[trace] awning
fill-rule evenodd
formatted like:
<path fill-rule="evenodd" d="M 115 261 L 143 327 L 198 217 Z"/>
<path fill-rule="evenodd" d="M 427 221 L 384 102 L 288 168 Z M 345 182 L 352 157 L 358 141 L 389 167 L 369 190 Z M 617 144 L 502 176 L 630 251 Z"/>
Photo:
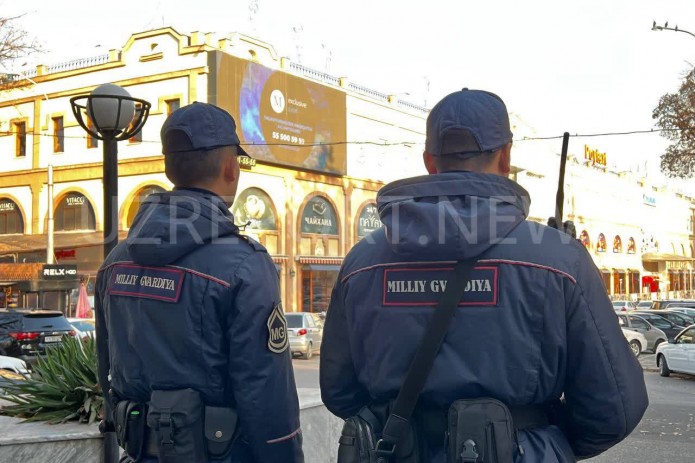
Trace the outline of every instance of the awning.
<path fill-rule="evenodd" d="M 300 264 L 330 265 L 333 266 L 341 266 L 344 259 L 343 257 L 325 257 L 305 256 L 301 256 L 297 259 Z"/>
<path fill-rule="evenodd" d="M 47 234 L 17 234 L 15 235 L 0 235 L 0 254 L 46 250 L 47 246 Z M 67 248 L 75 248 L 91 246 L 99 246 L 103 245 L 103 231 L 87 231 L 81 232 L 54 232 L 54 249 Z M 128 232 L 123 230 L 119 232 L 119 240 L 124 240 Z"/>
<path fill-rule="evenodd" d="M 646 262 L 652 262 L 675 261 L 684 261 L 695 262 L 695 258 L 686 257 L 675 254 L 665 253 L 646 253 L 642 255 L 642 260 Z"/>
<path fill-rule="evenodd" d="M 304 269 L 308 269 L 314 271 L 336 271 L 336 272 L 340 270 L 340 265 L 330 265 L 310 264 L 303 264 L 302 267 Z"/>
<path fill-rule="evenodd" d="M 611 270 L 613 270 L 613 272 L 621 274 L 625 274 L 626 273 L 625 269 L 619 269 L 615 268 Z"/>
<path fill-rule="evenodd" d="M 278 264 L 282 264 L 288 261 L 288 256 L 280 255 L 275 255 L 271 256 L 274 263 Z"/>
<path fill-rule="evenodd" d="M 600 270 L 601 273 L 605 273 L 607 274 L 611 273 L 611 270 L 610 269 L 602 268 Z"/>

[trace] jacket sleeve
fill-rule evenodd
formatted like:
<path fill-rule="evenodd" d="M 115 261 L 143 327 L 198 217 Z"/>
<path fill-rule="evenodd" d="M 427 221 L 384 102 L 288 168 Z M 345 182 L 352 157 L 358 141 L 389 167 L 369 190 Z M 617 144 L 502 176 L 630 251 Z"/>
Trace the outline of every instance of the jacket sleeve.
<path fill-rule="evenodd" d="M 648 398 L 642 368 L 630 349 L 620 328 L 614 311 L 606 293 L 605 287 L 597 269 L 586 252 L 582 250 L 577 277 L 577 282 L 569 298 L 567 318 L 567 374 L 564 393 L 566 406 L 564 411 L 567 436 L 576 456 L 583 459 L 598 455 L 626 438 L 639 423 L 648 405 Z"/>
<path fill-rule="evenodd" d="M 103 393 L 104 399 L 105 417 L 106 421 L 113 422 L 110 399 L 109 397 L 110 383 L 109 376 L 110 366 L 108 330 L 107 329 L 103 298 L 105 294 L 105 290 L 103 287 L 103 280 L 106 276 L 104 271 L 100 271 L 97 276 L 97 280 L 95 286 L 95 295 L 94 299 L 95 309 L 95 330 L 96 334 L 95 338 L 97 353 L 97 365 L 98 381 Z"/>
<path fill-rule="evenodd" d="M 238 268 L 233 278 L 231 308 L 227 313 L 226 327 L 229 343 L 229 381 L 237 406 L 241 429 L 250 446 L 256 461 L 267 463 L 303 463 L 302 440 L 299 418 L 299 406 L 288 342 L 287 326 L 279 294 L 279 283 L 275 267 L 266 252 L 254 252 Z M 271 330 L 274 330 L 274 339 L 270 338 Z"/>
<path fill-rule="evenodd" d="M 324 327 L 324 334 L 320 360 L 320 384 L 322 400 L 329 411 L 335 415 L 344 419 L 355 414 L 364 406 L 370 403 L 370 397 L 366 389 L 359 383 L 354 366 L 350 348 L 349 326 L 344 305 L 343 288 L 339 276 L 332 293 Z"/>

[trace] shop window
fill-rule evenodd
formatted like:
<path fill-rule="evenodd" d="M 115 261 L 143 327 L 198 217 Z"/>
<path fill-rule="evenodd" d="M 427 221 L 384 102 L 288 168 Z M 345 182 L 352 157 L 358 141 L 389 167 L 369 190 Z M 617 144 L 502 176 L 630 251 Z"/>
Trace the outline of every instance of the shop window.
<path fill-rule="evenodd" d="M 606 248 L 607 248 L 605 235 L 601 232 L 598 237 L 597 244 L 597 249 L 596 247 L 597 252 L 606 252 Z"/>
<path fill-rule="evenodd" d="M 15 147 L 16 149 L 15 153 L 16 157 L 22 157 L 26 156 L 27 137 L 26 126 L 26 122 L 16 122 L 12 125 L 14 126 L 15 140 Z"/>
<path fill-rule="evenodd" d="M 128 228 L 130 228 L 142 202 L 150 195 L 154 193 L 160 193 L 166 191 L 164 188 L 155 185 L 151 185 L 142 188 L 137 192 L 128 210 L 126 220 L 126 224 Z"/>
<path fill-rule="evenodd" d="M 64 120 L 62 116 L 52 117 L 53 131 L 53 153 L 60 153 L 64 152 Z"/>
<path fill-rule="evenodd" d="M 175 111 L 180 108 L 180 99 L 167 99 L 169 100 L 165 100 L 166 110 L 166 115 L 168 116 Z"/>
<path fill-rule="evenodd" d="M 7 199 L 0 199 L 0 235 L 11 234 L 20 234 L 24 232 L 24 221 L 18 206 L 14 201 Z"/>
<path fill-rule="evenodd" d="M 245 226 L 247 230 L 277 230 L 277 222 L 272 201 L 268 194 L 262 190 L 257 188 L 248 188 L 237 196 L 231 210 L 236 223 L 241 226 Z"/>
<path fill-rule="evenodd" d="M 301 219 L 301 233 L 327 235 L 338 235 L 338 224 L 335 210 L 328 200 L 320 196 L 316 196 L 307 202 L 304 208 Z"/>
<path fill-rule="evenodd" d="M 629 293 L 641 293 L 640 280 L 640 276 L 639 272 L 633 271 L 628 272 Z"/>
<path fill-rule="evenodd" d="M 126 130 L 132 130 L 136 122 L 140 120 L 140 115 L 142 114 L 143 110 L 142 104 L 136 102 L 135 107 L 135 114 L 133 119 Z M 128 139 L 130 143 L 138 143 L 142 142 L 142 130 L 139 131 Z"/>
<path fill-rule="evenodd" d="M 302 305 L 301 310 L 305 312 L 322 312 L 326 311 L 330 302 L 331 293 L 334 285 L 337 279 L 340 267 L 333 265 L 304 265 L 302 268 Z"/>
<path fill-rule="evenodd" d="M 96 224 L 94 211 L 89 201 L 84 195 L 77 193 L 70 193 L 64 197 L 57 207 L 54 215 L 55 225 L 55 231 L 96 230 Z"/>
<path fill-rule="evenodd" d="M 606 270 L 601 270 L 601 274 L 604 285 L 607 291 L 610 291 L 611 287 L 611 275 L 610 271 Z"/>
<path fill-rule="evenodd" d="M 586 249 L 590 249 L 591 247 L 591 241 L 588 232 L 585 230 L 583 230 L 580 235 L 579 237 L 579 241 L 584 245 Z"/>
<path fill-rule="evenodd" d="M 619 235 L 614 236 L 613 247 L 613 253 L 622 253 L 622 241 Z"/>
<path fill-rule="evenodd" d="M 376 205 L 376 203 L 368 203 L 363 207 L 358 216 L 356 225 L 357 229 L 357 240 L 359 240 L 382 226 Z"/>
<path fill-rule="evenodd" d="M 629 254 L 635 254 L 636 252 L 636 245 L 635 241 L 633 237 L 630 237 L 628 241 L 627 252 Z"/>

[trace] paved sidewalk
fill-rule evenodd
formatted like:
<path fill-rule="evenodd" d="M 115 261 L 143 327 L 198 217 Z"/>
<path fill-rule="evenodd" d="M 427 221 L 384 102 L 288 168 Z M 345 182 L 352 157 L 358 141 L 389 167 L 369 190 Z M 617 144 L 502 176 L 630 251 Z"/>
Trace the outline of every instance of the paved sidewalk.
<path fill-rule="evenodd" d="M 656 364 L 656 358 L 655 354 L 647 353 L 643 353 L 637 358 L 645 371 L 657 372 L 658 368 Z"/>

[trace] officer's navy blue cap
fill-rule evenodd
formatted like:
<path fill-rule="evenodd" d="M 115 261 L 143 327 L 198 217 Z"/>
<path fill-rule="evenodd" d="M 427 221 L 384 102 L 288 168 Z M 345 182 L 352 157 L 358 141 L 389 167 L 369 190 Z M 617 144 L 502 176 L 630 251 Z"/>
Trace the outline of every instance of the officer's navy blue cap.
<path fill-rule="evenodd" d="M 427 119 L 426 134 L 426 151 L 433 155 L 462 154 L 473 154 L 496 151 L 511 141 L 513 136 L 510 127 L 508 114 L 504 102 L 495 94 L 480 90 L 470 90 L 465 88 L 447 96 L 433 107 Z"/>
<path fill-rule="evenodd" d="M 215 148 L 227 146 L 237 146 L 237 154 L 250 157 L 240 145 L 240 140 L 236 133 L 236 124 L 232 116 L 226 111 L 214 105 L 206 103 L 195 102 L 189 105 L 180 108 L 171 113 L 162 126 L 160 133 L 162 144 L 162 154 L 169 154 L 197 150 L 209 150 Z"/>

